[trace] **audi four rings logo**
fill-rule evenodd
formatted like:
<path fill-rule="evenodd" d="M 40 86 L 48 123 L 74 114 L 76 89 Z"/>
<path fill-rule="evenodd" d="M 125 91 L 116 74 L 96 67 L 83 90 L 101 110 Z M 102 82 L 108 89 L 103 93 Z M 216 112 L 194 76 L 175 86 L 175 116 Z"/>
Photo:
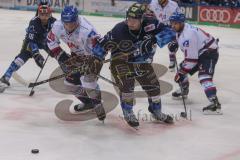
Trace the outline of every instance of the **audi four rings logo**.
<path fill-rule="evenodd" d="M 231 17 L 231 15 L 229 11 L 228 10 L 212 9 L 202 9 L 200 12 L 200 17 L 202 21 L 218 22 L 219 23 L 228 23 L 230 21 Z"/>

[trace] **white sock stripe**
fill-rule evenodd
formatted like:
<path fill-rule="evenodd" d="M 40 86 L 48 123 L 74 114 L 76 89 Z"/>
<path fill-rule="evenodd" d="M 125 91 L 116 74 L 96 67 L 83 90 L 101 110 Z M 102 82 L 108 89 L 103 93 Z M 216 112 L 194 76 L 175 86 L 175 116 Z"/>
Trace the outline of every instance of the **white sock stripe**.
<path fill-rule="evenodd" d="M 14 61 L 19 67 L 23 66 L 24 62 L 25 63 L 22 59 L 18 57 L 18 59 L 17 57 Z"/>
<path fill-rule="evenodd" d="M 208 75 L 201 75 L 200 74 L 199 79 L 201 82 L 202 80 L 212 78 L 212 76 Z"/>

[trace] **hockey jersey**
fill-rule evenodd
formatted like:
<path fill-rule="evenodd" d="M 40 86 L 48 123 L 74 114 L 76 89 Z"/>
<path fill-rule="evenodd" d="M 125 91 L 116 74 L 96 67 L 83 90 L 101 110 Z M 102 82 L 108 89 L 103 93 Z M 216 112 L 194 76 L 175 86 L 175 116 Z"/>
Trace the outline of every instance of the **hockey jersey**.
<path fill-rule="evenodd" d="M 42 25 L 41 21 L 39 17 L 34 17 L 29 23 L 29 25 L 26 30 L 25 42 L 29 44 L 29 48 L 30 46 L 33 53 L 38 52 L 38 49 L 46 49 L 47 45 L 47 35 L 48 33 L 51 29 L 53 25 L 53 23 L 57 20 L 53 17 L 49 18 L 48 23 L 47 25 Z"/>
<path fill-rule="evenodd" d="M 54 55 L 54 58 L 58 56 L 62 50 L 60 46 L 60 40 L 67 44 L 70 49 L 71 53 L 73 53 L 77 55 L 82 54 L 88 55 L 92 54 L 93 41 L 93 37 L 97 35 L 97 31 L 96 30 L 91 23 L 86 20 L 85 18 L 80 16 L 79 19 L 79 26 L 71 33 L 69 33 L 65 30 L 64 25 L 61 20 L 56 21 L 53 26 L 52 30 L 49 32 L 48 37 L 48 46 Z"/>
<path fill-rule="evenodd" d="M 201 55 L 207 50 L 210 48 L 211 49 L 217 49 L 218 47 L 217 41 L 215 40 L 213 36 L 199 28 L 198 28 L 187 23 L 185 23 L 183 31 L 180 33 L 178 33 L 176 38 L 178 42 L 179 46 L 180 50 L 181 49 L 185 56 L 182 66 L 183 71 L 187 73 L 197 64 L 200 55 Z"/>
<path fill-rule="evenodd" d="M 136 63 L 146 63 L 151 62 L 153 57 L 155 53 L 155 52 L 154 48 L 150 53 L 141 53 L 140 48 L 140 46 L 142 42 L 146 37 L 147 36 L 155 36 L 157 40 L 157 44 L 161 47 L 162 47 L 168 43 L 173 39 L 175 38 L 175 32 L 172 31 L 167 27 L 163 25 L 159 25 L 157 19 L 145 19 L 142 23 L 141 29 L 138 31 L 131 31 L 128 27 L 126 21 L 124 21 L 119 23 L 101 39 L 101 46 L 105 48 L 103 49 L 106 51 L 111 51 L 111 54 L 114 55 L 123 53 L 127 53 L 130 55 L 129 58 L 129 62 Z M 96 53 L 100 53 L 98 49 Z"/>
<path fill-rule="evenodd" d="M 180 8 L 179 8 L 177 3 L 171 0 L 168 0 L 168 2 L 166 6 L 164 7 L 163 8 L 160 4 L 159 6 L 158 0 L 152 0 L 150 4 L 149 5 L 150 11 L 151 9 L 154 13 L 156 18 L 158 19 L 159 23 L 164 23 L 166 25 L 170 25 L 170 23 L 169 19 L 171 15 L 175 12 L 180 12 Z"/>

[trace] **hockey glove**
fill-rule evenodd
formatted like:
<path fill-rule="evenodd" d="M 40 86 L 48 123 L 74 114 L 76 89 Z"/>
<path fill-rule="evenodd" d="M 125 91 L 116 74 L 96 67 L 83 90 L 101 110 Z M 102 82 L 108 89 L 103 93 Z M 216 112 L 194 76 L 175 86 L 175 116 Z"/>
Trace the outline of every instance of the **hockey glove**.
<path fill-rule="evenodd" d="M 170 52 L 176 53 L 179 47 L 178 43 L 176 42 L 178 41 L 173 41 L 168 44 L 168 48 Z"/>
<path fill-rule="evenodd" d="M 88 58 L 90 59 L 88 61 L 89 67 L 89 71 L 88 69 L 87 74 L 93 74 L 98 75 L 100 72 L 103 65 L 102 59 L 99 59 L 99 57 L 93 56 L 92 56 Z"/>
<path fill-rule="evenodd" d="M 156 44 L 156 40 L 157 41 L 155 37 L 150 35 L 146 36 L 145 35 L 144 39 L 140 45 L 140 53 L 142 54 L 146 54 L 150 53 L 153 49 L 153 45 Z"/>
<path fill-rule="evenodd" d="M 98 59 L 104 60 L 107 53 L 106 52 L 103 46 L 104 46 L 105 42 L 104 43 L 104 38 L 102 38 L 98 35 L 96 36 L 92 39 L 92 42 L 93 46 L 92 51 L 94 55 L 94 56 L 98 57 Z"/>
<path fill-rule="evenodd" d="M 33 56 L 34 59 L 37 65 L 41 68 L 45 67 L 44 66 L 44 60 L 45 60 L 43 56 L 38 52 L 39 53 L 35 53 Z"/>
<path fill-rule="evenodd" d="M 176 74 L 174 79 L 176 83 L 179 83 L 183 82 L 183 81 L 185 78 L 187 76 L 180 71 L 179 70 Z"/>

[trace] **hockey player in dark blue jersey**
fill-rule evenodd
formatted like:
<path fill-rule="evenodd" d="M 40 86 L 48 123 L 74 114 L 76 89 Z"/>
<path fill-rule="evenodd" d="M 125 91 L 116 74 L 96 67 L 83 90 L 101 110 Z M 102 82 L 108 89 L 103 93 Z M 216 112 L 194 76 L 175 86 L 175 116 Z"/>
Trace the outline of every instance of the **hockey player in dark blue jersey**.
<path fill-rule="evenodd" d="M 106 53 L 110 50 L 112 57 L 110 68 L 115 81 L 118 85 L 120 92 L 121 107 L 122 107 L 124 118 L 129 125 L 133 127 L 139 126 L 139 123 L 133 111 L 134 93 L 134 83 L 136 79 L 148 95 L 149 106 L 148 110 L 152 113 L 156 120 L 168 123 L 173 123 L 173 118 L 166 114 L 162 113 L 161 108 L 162 108 L 160 94 L 160 85 L 156 75 L 151 64 L 155 53 L 156 45 L 157 44 L 162 47 L 174 39 L 175 35 L 175 32 L 161 24 L 159 26 L 157 19 L 152 19 L 144 18 L 145 6 L 138 3 L 135 3 L 128 9 L 125 21 L 119 23 L 109 32 L 102 38 L 100 38 L 95 46 L 95 54 L 99 59 L 103 59 Z"/>
<path fill-rule="evenodd" d="M 51 51 L 48 49 L 46 41 L 47 41 L 47 35 L 48 31 L 52 28 L 52 26 L 56 19 L 52 17 L 52 12 L 51 8 L 47 5 L 39 5 L 38 8 L 38 16 L 34 17 L 30 22 L 28 27 L 26 30 L 26 34 L 25 38 L 23 42 L 22 48 L 20 52 L 15 58 L 10 65 L 0 80 L 0 92 L 2 92 L 10 85 L 9 81 L 12 76 L 12 74 L 25 64 L 28 60 L 30 58 L 34 58 L 35 61 L 37 65 L 41 68 L 43 67 L 44 61 L 44 57 L 39 53 L 39 49 L 43 49 L 44 50 L 48 53 Z"/>

